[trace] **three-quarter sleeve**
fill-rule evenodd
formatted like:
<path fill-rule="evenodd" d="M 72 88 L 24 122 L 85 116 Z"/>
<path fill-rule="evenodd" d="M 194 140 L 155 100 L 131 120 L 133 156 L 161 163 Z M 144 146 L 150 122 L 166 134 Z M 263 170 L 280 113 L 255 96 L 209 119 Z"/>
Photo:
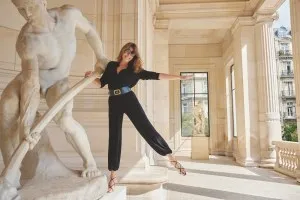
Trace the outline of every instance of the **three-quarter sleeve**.
<path fill-rule="evenodd" d="M 159 80 L 159 73 L 150 71 L 143 70 L 137 74 L 139 78 L 139 79 L 146 80 Z"/>
<path fill-rule="evenodd" d="M 112 66 L 114 62 L 112 62 L 112 61 L 108 63 L 106 68 L 100 79 L 100 84 L 101 86 L 99 87 L 103 88 L 106 84 L 108 84 L 109 79 L 110 79 L 112 68 L 114 66 Z"/>

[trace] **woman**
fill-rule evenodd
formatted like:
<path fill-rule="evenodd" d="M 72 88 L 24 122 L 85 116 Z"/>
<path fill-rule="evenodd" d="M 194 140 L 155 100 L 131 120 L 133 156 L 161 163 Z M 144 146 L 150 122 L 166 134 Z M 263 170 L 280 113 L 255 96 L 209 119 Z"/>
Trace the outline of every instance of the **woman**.
<path fill-rule="evenodd" d="M 95 82 L 103 88 L 107 83 L 110 95 L 109 100 L 109 139 L 108 162 L 108 168 L 111 173 L 108 185 L 108 192 L 112 192 L 116 183 L 116 179 L 117 177 L 116 172 L 119 168 L 121 151 L 122 129 L 122 122 L 124 113 L 127 115 L 139 132 L 151 147 L 158 153 L 163 156 L 167 156 L 172 165 L 178 170 L 181 175 L 186 175 L 186 171 L 182 166 L 172 155 L 172 151 L 166 142 L 154 128 L 149 121 L 138 100 L 135 95 L 130 89 L 141 79 L 146 80 L 150 79 L 155 80 L 185 80 L 193 77 L 190 76 L 179 76 L 159 73 L 147 71 L 142 68 L 142 62 L 136 44 L 132 43 L 128 43 L 122 47 L 116 62 L 114 61 L 109 62 L 105 71 L 100 79 L 96 79 Z M 89 71 L 84 76 L 89 76 L 93 73 Z"/>

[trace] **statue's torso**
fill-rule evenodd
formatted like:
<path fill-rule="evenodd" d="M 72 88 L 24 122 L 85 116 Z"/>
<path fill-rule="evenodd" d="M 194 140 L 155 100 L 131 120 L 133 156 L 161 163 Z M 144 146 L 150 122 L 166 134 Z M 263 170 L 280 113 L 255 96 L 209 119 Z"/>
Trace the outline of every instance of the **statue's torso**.
<path fill-rule="evenodd" d="M 57 9 L 53 9 L 48 13 L 56 19 L 55 27 L 52 32 L 46 33 L 25 33 L 27 38 L 27 42 L 26 43 L 32 46 L 31 48 L 36 52 L 39 68 L 39 73 L 40 83 L 42 91 L 44 91 L 54 84 L 56 82 L 68 76 L 71 65 L 76 53 L 75 21 L 70 18 L 67 14 L 63 13 Z"/>

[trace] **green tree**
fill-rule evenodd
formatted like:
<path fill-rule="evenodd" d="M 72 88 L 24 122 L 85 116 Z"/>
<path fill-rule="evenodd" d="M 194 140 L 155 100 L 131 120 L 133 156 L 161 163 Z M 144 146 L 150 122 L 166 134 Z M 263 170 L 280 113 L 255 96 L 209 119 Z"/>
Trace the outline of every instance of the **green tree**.
<path fill-rule="evenodd" d="M 288 141 L 298 142 L 297 128 L 297 124 L 294 122 L 286 122 L 285 124 L 284 122 L 283 129 L 283 133 L 282 138 L 283 140 Z"/>
<path fill-rule="evenodd" d="M 194 119 L 192 113 L 183 113 L 182 118 L 182 136 L 192 136 L 193 132 L 194 124 Z"/>

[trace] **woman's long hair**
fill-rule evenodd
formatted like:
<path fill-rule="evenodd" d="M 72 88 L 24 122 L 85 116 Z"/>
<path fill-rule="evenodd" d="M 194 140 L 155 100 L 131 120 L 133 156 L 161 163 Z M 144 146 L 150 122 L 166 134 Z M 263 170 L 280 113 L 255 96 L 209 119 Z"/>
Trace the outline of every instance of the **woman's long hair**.
<path fill-rule="evenodd" d="M 130 42 L 126 44 L 125 44 L 120 51 L 119 56 L 118 54 L 117 61 L 120 62 L 121 62 L 123 54 L 125 53 L 125 51 L 131 48 L 132 48 L 135 55 L 132 60 L 128 63 L 128 67 L 134 69 L 132 70 L 136 73 L 140 72 L 143 68 L 142 67 L 143 64 L 139 54 L 138 49 L 135 43 Z"/>

